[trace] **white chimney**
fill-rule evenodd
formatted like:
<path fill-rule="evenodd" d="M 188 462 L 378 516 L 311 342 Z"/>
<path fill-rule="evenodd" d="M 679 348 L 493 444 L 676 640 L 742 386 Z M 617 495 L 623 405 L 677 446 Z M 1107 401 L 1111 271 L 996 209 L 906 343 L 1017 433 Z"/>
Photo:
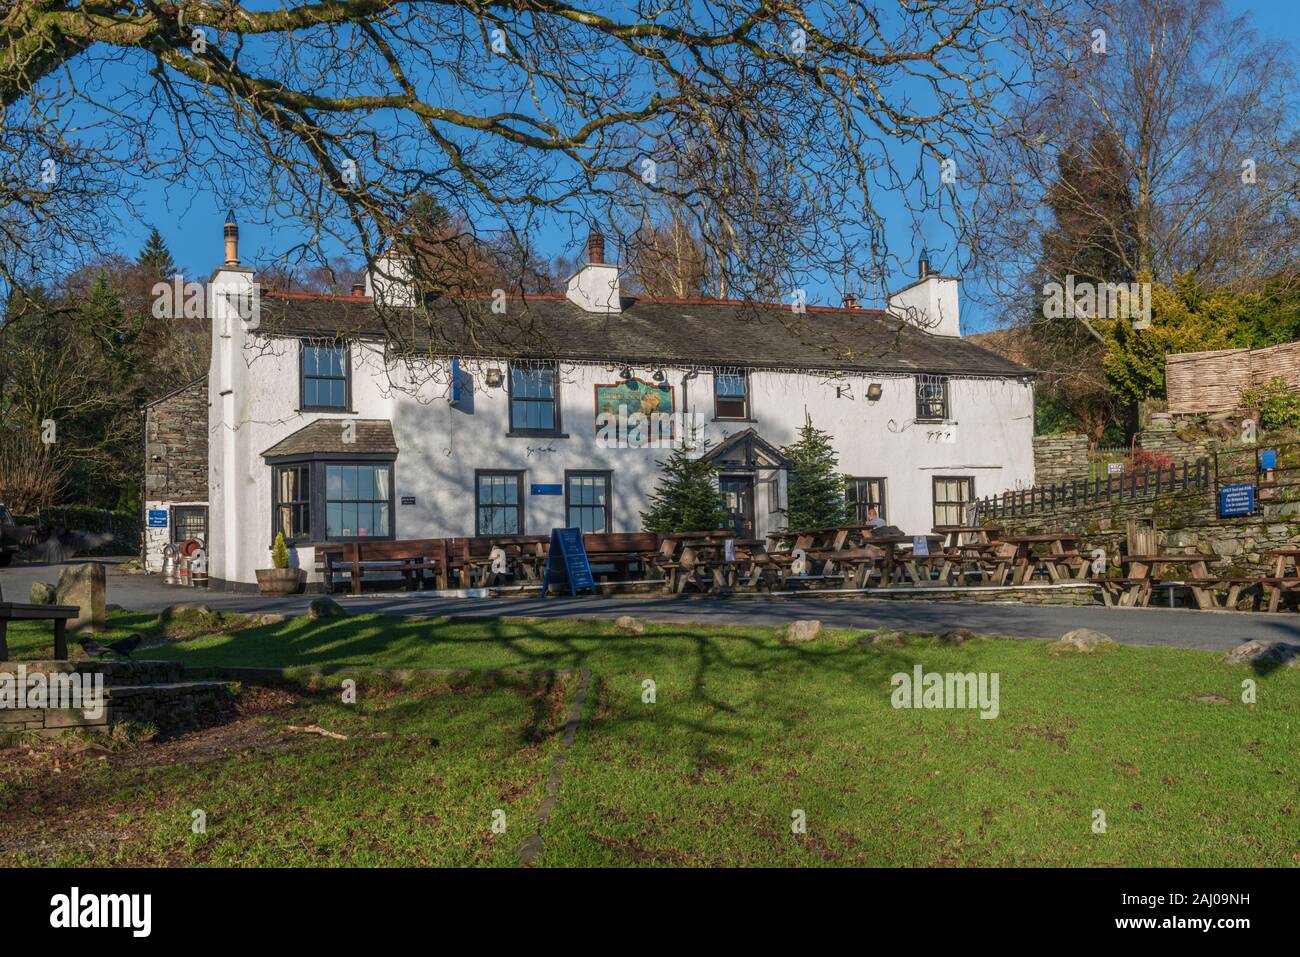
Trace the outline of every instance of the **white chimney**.
<path fill-rule="evenodd" d="M 567 298 L 586 311 L 601 313 L 621 313 L 621 302 L 618 267 L 604 262 L 604 235 L 594 228 L 589 233 L 587 263 L 568 280 L 566 291 Z"/>
<path fill-rule="evenodd" d="M 934 335 L 960 338 L 958 279 L 942 276 L 931 271 L 927 253 L 923 250 L 918 266 L 918 280 L 888 296 L 888 312 Z"/>
<path fill-rule="evenodd" d="M 376 305 L 385 305 L 395 307 L 415 307 L 415 293 L 410 260 L 388 252 L 379 258 L 372 267 L 366 271 L 364 293 L 368 296 L 372 297 Z"/>

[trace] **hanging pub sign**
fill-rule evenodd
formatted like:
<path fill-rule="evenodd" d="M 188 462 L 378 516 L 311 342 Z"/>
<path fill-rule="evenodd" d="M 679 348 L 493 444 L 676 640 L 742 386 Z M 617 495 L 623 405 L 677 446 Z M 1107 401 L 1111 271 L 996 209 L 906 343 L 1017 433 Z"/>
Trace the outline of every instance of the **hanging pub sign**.
<path fill-rule="evenodd" d="M 615 429 L 620 444 L 646 444 L 655 439 L 671 438 L 673 434 L 674 390 L 671 386 L 635 378 L 615 383 L 594 385 L 595 399 L 596 429 L 598 434 L 607 436 Z M 629 433 L 636 433 L 630 440 Z"/>
<path fill-rule="evenodd" d="M 1255 508 L 1255 487 L 1250 482 L 1223 486 L 1219 489 L 1218 510 L 1219 517 L 1230 517 L 1254 514 Z"/>
<path fill-rule="evenodd" d="M 588 589 L 595 591 L 594 579 L 590 566 L 581 529 L 576 527 L 552 529 L 544 577 L 541 588 L 541 596 L 546 597 L 552 584 L 558 587 L 567 585 L 572 596 L 576 596 L 579 590 Z"/>

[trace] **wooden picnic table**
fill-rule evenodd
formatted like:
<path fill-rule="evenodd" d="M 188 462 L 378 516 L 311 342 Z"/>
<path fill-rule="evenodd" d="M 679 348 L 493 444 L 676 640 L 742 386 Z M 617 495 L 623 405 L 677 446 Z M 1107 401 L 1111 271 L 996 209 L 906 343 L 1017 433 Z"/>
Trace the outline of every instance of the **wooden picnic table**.
<path fill-rule="evenodd" d="M 1275 559 L 1273 579 L 1269 580 L 1262 580 L 1261 584 L 1267 597 L 1267 611 L 1276 612 L 1279 608 L 1284 594 L 1294 594 L 1300 591 L 1300 548 L 1283 548 L 1271 550 L 1267 553 Z"/>
<path fill-rule="evenodd" d="M 668 533 L 662 536 L 666 543 L 674 543 L 675 549 L 661 565 L 671 571 L 669 578 L 669 590 L 682 593 L 688 585 L 715 593 L 721 593 L 735 589 L 737 582 L 737 566 L 741 561 L 734 550 L 738 536 L 734 530 L 717 530 L 705 532 Z M 727 541 L 733 542 L 731 558 L 726 556 Z"/>
<path fill-rule="evenodd" d="M 1027 584 L 1040 568 L 1046 571 L 1050 581 L 1057 582 L 1064 578 L 1068 580 L 1081 580 L 1086 577 L 1089 563 L 1078 551 L 1079 536 L 1072 533 L 1044 533 L 1038 534 L 1001 537 L 1000 542 L 1015 546 L 1015 552 L 1012 558 L 1012 582 L 1016 585 Z"/>
<path fill-rule="evenodd" d="M 932 532 L 945 537 L 944 547 L 950 549 L 972 544 L 981 545 L 987 545 L 1001 536 L 1002 531 L 1001 527 L 991 526 L 941 525 L 933 527 Z"/>
<path fill-rule="evenodd" d="M 872 535 L 868 541 L 871 547 L 878 547 L 884 551 L 880 580 L 880 587 L 889 587 L 895 584 L 904 584 L 904 577 L 910 577 L 913 586 L 928 585 L 931 581 L 929 571 L 936 559 L 941 565 L 945 555 L 940 547 L 943 539 L 941 535 L 932 534 L 923 536 L 901 535 Z M 929 555 L 917 555 L 912 551 L 900 551 L 901 546 L 913 546 L 916 539 L 925 539 Z M 926 573 L 922 577 L 921 567 L 926 567 Z"/>
<path fill-rule="evenodd" d="M 1219 560 L 1219 556 L 1211 553 L 1195 553 L 1190 555 L 1183 554 L 1128 555 L 1120 558 L 1120 563 L 1127 567 L 1127 575 L 1121 579 L 1107 579 L 1102 581 L 1104 601 L 1109 606 L 1130 607 L 1148 607 L 1153 583 L 1161 578 L 1161 573 L 1171 565 L 1188 565 L 1193 573 L 1185 580 L 1196 596 L 1200 606 L 1205 607 L 1198 589 L 1210 587 L 1209 582 L 1213 580 L 1208 569 L 1208 564 Z"/>

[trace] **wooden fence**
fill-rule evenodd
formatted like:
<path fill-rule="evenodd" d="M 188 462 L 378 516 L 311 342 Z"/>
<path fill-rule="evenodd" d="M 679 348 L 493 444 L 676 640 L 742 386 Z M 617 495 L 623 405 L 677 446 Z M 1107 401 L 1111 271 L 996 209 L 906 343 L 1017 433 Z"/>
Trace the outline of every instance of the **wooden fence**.
<path fill-rule="evenodd" d="M 1210 488 L 1212 483 L 1211 462 L 1207 457 L 1168 465 L 1147 465 L 1126 472 L 1093 479 L 1077 480 L 1013 491 L 976 500 L 974 504 L 976 523 L 995 520 L 1003 517 L 1026 515 L 1106 501 L 1150 501 L 1163 494 Z"/>
<path fill-rule="evenodd" d="M 1292 389 L 1300 389 L 1300 342 L 1291 342 L 1258 349 L 1237 349 L 1166 355 L 1166 390 L 1169 412 L 1183 414 L 1230 411 L 1240 408 L 1241 392 L 1260 385 L 1272 378 L 1281 377 Z"/>

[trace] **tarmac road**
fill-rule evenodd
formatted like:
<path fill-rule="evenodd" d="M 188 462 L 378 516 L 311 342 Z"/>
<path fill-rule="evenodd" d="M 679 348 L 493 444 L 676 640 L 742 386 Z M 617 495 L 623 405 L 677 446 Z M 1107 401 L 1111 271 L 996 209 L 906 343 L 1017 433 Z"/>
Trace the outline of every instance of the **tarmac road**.
<path fill-rule="evenodd" d="M 742 599 L 645 597 L 515 598 L 474 599 L 437 597 L 422 593 L 374 593 L 357 597 L 335 596 L 348 611 L 419 616 L 512 616 L 613 618 L 627 613 L 651 621 L 773 625 L 813 617 L 830 627 L 869 629 L 886 627 L 935 633 L 962 626 L 980 633 L 1018 637 L 1054 638 L 1075 627 L 1091 627 L 1127 644 L 1227 650 L 1249 639 L 1300 643 L 1300 615 L 1220 612 L 1160 608 L 1128 609 L 941 601 L 811 597 Z M 108 559 L 108 601 L 132 610 L 156 612 L 176 603 L 199 602 L 226 611 L 303 613 L 314 595 L 274 598 L 252 594 L 217 592 L 163 585 L 159 577 L 118 573 L 115 560 Z M 27 602 L 32 581 L 56 582 L 62 565 L 16 565 L 0 571 L 0 587 L 6 600 Z"/>

